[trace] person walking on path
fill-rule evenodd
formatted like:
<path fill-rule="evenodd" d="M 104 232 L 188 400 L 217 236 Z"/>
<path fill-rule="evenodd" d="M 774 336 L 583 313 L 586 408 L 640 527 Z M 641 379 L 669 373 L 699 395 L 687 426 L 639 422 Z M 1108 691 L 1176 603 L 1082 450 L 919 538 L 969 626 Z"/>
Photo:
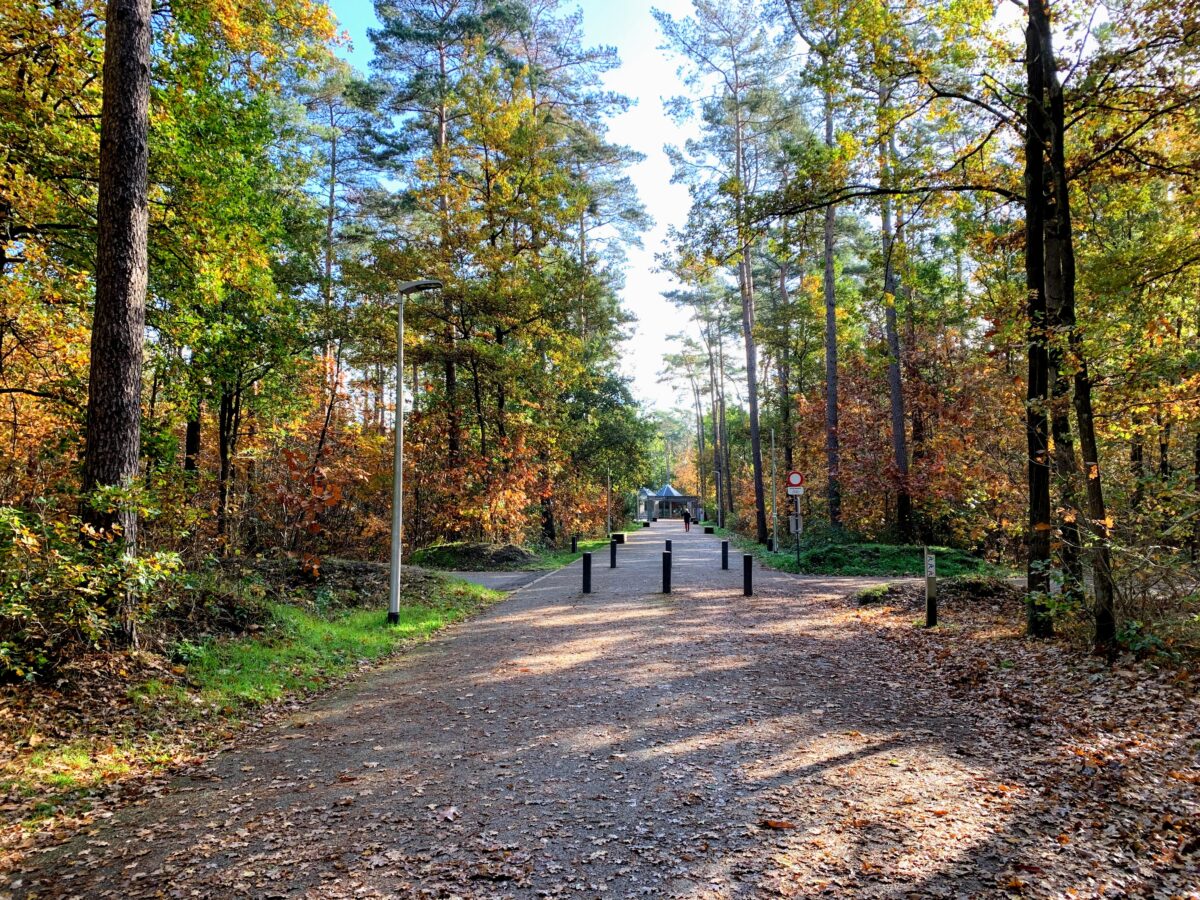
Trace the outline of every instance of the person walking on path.
<path fill-rule="evenodd" d="M 690 526 L 692 519 L 692 515 L 689 508 L 684 508 L 682 515 L 685 528 L 685 532 L 690 532 Z"/>

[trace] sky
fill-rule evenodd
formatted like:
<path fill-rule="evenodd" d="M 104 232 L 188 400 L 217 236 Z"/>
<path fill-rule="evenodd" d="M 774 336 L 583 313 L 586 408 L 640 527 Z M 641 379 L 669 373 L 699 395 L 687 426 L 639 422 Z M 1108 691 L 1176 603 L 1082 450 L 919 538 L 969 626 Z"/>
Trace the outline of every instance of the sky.
<path fill-rule="evenodd" d="M 581 0 L 586 38 L 590 44 L 616 46 L 622 61 L 621 67 L 605 76 L 606 87 L 632 99 L 631 109 L 611 121 L 609 139 L 644 154 L 645 160 L 629 170 L 641 200 L 656 224 L 643 237 L 643 248 L 629 247 L 622 302 L 637 319 L 624 349 L 623 372 L 631 378 L 635 398 L 653 408 L 668 409 L 681 405 L 673 389 L 659 381 L 662 354 L 667 351 L 666 336 L 692 327 L 661 294 L 677 286 L 669 275 L 656 271 L 655 253 L 662 251 L 669 227 L 684 225 L 690 203 L 685 186 L 671 184 L 672 169 L 663 149 L 665 143 L 681 144 L 687 136 L 664 115 L 663 100 L 686 91 L 677 73 L 678 61 L 658 49 L 663 39 L 646 0 Z M 372 55 L 367 30 L 377 24 L 371 0 L 330 0 L 331 8 L 351 40 L 343 55 L 365 73 Z M 690 0 L 655 0 L 654 6 L 678 17 L 691 10 Z"/>

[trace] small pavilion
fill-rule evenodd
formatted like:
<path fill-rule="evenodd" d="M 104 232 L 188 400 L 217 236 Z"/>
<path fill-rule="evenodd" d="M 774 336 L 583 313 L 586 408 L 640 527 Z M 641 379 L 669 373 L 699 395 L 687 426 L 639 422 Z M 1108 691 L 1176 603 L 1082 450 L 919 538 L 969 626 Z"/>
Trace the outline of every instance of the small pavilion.
<path fill-rule="evenodd" d="M 647 520 L 658 518 L 680 518 L 686 508 L 690 511 L 693 519 L 699 520 L 699 497 L 683 494 L 667 483 L 657 492 L 653 492 L 648 488 L 642 488 L 639 492 L 639 502 L 641 517 Z"/>

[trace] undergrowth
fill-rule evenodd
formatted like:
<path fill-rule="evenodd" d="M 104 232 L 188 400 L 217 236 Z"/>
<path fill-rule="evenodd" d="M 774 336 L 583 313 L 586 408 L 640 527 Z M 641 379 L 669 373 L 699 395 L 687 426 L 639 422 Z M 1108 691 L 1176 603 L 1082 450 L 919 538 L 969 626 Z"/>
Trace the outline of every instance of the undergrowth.
<path fill-rule="evenodd" d="M 398 626 L 386 626 L 386 608 L 377 595 L 359 595 L 357 607 L 325 602 L 325 586 L 271 591 L 274 596 L 288 595 L 288 602 L 261 599 L 261 587 L 226 586 L 227 596 L 243 594 L 259 605 L 253 630 L 175 640 L 166 653 L 132 652 L 94 655 L 64 674 L 60 689 L 24 684 L 7 687 L 2 740 L 7 760 L 0 768 L 0 812 L 10 828 L 48 827 L 54 818 L 85 811 L 97 791 L 174 767 L 214 743 L 235 737 L 238 727 L 266 704 L 306 697 L 485 607 L 503 595 L 462 581 L 424 574 L 405 590 Z"/>

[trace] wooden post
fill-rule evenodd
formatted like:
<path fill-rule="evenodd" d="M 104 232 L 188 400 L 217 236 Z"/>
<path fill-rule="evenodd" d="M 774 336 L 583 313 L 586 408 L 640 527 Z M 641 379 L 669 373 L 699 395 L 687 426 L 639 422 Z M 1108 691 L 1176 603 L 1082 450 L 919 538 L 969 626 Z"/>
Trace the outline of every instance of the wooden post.
<path fill-rule="evenodd" d="M 936 570 L 936 557 L 925 548 L 925 555 L 926 614 L 926 627 L 935 627 L 938 623 L 937 587 Z"/>

